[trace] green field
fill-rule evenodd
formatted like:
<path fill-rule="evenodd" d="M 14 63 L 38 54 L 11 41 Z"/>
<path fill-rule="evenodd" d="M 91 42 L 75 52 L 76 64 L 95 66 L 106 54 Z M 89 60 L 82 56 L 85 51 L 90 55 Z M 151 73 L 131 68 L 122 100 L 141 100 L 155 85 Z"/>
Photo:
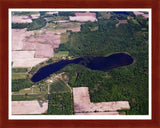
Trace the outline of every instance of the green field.
<path fill-rule="evenodd" d="M 54 57 L 58 58 L 63 57 L 65 57 L 69 55 L 69 52 L 67 51 L 59 51 L 59 52 L 54 54 Z"/>
<path fill-rule="evenodd" d="M 12 13 L 15 15 L 24 15 L 28 16 L 34 14 L 39 14 L 39 12 L 34 12 L 36 11 L 32 12 L 20 12 L 16 11 Z"/>
<path fill-rule="evenodd" d="M 50 93 L 59 93 L 70 92 L 70 90 L 68 86 L 61 80 L 59 80 L 55 82 L 50 85 Z"/>
<path fill-rule="evenodd" d="M 54 21 L 51 19 L 54 19 L 49 17 L 48 21 L 49 19 L 47 26 L 45 26 L 46 29 L 53 30 L 57 30 L 66 29 L 79 27 L 79 23 L 73 22 L 59 23 L 55 23 L 55 19 Z M 50 19 L 52 20 L 49 20 Z"/>
<path fill-rule="evenodd" d="M 62 33 L 60 38 L 61 42 L 62 43 L 66 43 L 68 40 L 68 36 L 71 34 L 68 32 L 64 33 Z"/>
<path fill-rule="evenodd" d="M 28 68 L 12 68 L 12 73 L 26 73 L 28 70 Z"/>
<path fill-rule="evenodd" d="M 34 88 L 33 86 L 30 88 L 25 89 L 21 89 L 19 92 L 19 94 L 38 94 L 40 89 L 39 90 L 38 86 L 34 85 Z"/>
<path fill-rule="evenodd" d="M 25 79 L 26 77 L 26 73 L 12 73 L 12 79 Z"/>
<path fill-rule="evenodd" d="M 42 95 L 12 95 L 12 101 L 29 101 L 34 100 L 43 99 L 44 96 Z"/>
<path fill-rule="evenodd" d="M 51 16 L 47 17 L 47 15 L 42 17 L 46 17 L 49 24 L 50 23 L 51 23 L 55 21 L 64 20 L 68 20 L 69 19 L 68 16 Z"/>

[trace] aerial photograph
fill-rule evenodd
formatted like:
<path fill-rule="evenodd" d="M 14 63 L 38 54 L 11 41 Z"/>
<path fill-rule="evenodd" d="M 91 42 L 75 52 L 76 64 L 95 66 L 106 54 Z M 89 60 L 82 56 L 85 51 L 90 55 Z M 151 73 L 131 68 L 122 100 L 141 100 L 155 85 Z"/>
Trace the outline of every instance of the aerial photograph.
<path fill-rule="evenodd" d="M 54 115 L 75 115 L 73 116 L 90 115 L 94 116 L 97 115 L 149 115 L 149 11 L 125 11 L 119 11 L 75 10 L 71 11 L 51 10 L 30 10 L 26 11 L 22 10 L 11 10 L 10 27 L 11 38 L 10 51 L 11 55 L 10 66 L 11 73 L 10 75 L 11 87 L 10 91 L 11 101 L 11 115 Z"/>

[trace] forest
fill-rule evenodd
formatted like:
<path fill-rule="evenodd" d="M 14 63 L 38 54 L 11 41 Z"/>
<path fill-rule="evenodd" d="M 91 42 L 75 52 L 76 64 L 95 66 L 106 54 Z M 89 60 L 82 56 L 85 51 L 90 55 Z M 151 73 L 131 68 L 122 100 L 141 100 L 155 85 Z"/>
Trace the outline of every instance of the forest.
<path fill-rule="evenodd" d="M 27 26 L 27 31 L 37 30 L 45 26 L 47 22 L 46 21 L 46 20 L 40 17 L 41 18 L 36 19 L 32 19 L 33 22 L 28 25 L 30 26 Z"/>
<path fill-rule="evenodd" d="M 54 94 L 50 94 L 49 97 L 49 101 L 48 110 L 46 114 L 53 115 L 73 115 L 74 111 L 74 107 L 72 94 L 70 93 L 58 93 Z"/>
<path fill-rule="evenodd" d="M 60 44 L 59 51 L 69 51 L 69 56 L 75 57 L 88 55 L 95 56 L 105 56 L 117 52 L 127 52 L 134 58 L 134 63 L 130 65 L 110 70 L 105 72 L 92 70 L 86 68 L 80 65 L 70 65 L 61 70 L 67 73 L 70 79 L 68 84 L 72 87 L 89 87 L 90 97 L 92 102 L 115 101 L 125 101 L 123 100 L 129 101 L 131 108 L 130 110 L 125 110 L 127 115 L 148 115 L 148 19 L 146 19 L 141 16 L 134 16 L 134 20 L 129 19 L 121 14 L 114 14 L 111 18 L 107 20 L 102 18 L 95 22 L 89 22 L 85 24 L 82 24 L 80 32 L 70 34 L 68 43 Z M 117 17 L 127 20 L 128 24 L 120 24 L 119 27 L 116 27 L 117 22 Z M 99 28 L 93 31 L 93 28 L 97 26 Z"/>

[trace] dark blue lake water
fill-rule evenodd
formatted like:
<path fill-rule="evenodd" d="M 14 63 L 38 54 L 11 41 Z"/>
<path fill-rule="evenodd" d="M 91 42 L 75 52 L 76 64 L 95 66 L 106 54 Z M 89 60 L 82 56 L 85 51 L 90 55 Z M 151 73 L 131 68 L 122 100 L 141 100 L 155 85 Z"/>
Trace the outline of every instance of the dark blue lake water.
<path fill-rule="evenodd" d="M 37 82 L 44 79 L 54 73 L 55 73 L 66 66 L 70 64 L 79 64 L 84 66 L 93 70 L 107 71 L 111 69 L 119 67 L 128 65 L 133 63 L 133 58 L 129 55 L 125 53 L 116 53 L 109 56 L 103 57 L 95 57 L 89 56 L 81 57 L 71 60 L 62 60 L 48 65 L 41 68 L 35 73 L 31 79 L 32 82 Z"/>
<path fill-rule="evenodd" d="M 129 15 L 130 14 L 124 11 L 115 11 L 112 13 L 119 14 Z"/>

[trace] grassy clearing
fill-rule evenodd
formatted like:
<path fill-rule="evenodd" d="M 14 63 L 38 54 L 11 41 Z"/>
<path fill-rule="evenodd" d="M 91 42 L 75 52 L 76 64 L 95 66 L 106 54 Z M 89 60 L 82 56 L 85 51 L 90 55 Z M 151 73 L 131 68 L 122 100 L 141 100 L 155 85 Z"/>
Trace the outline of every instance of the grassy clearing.
<path fill-rule="evenodd" d="M 94 31 L 98 30 L 98 26 L 94 27 L 89 29 L 92 31 Z"/>
<path fill-rule="evenodd" d="M 55 23 L 48 23 L 46 27 L 47 29 L 52 30 L 65 29 L 65 27 L 63 27 Z"/>
<path fill-rule="evenodd" d="M 126 115 L 126 112 L 119 112 L 119 115 Z"/>
<path fill-rule="evenodd" d="M 39 12 L 16 12 L 16 11 L 12 13 L 15 15 L 24 15 L 28 16 L 34 14 L 39 14 Z"/>
<path fill-rule="evenodd" d="M 134 19 L 131 20 L 134 22 L 134 23 L 139 25 L 138 21 Z"/>
<path fill-rule="evenodd" d="M 48 42 L 43 42 L 41 41 L 38 43 L 43 44 L 48 44 Z"/>
<path fill-rule="evenodd" d="M 99 12 L 101 16 L 100 18 L 109 19 L 110 19 L 111 15 L 111 13 L 109 12 Z"/>
<path fill-rule="evenodd" d="M 43 95 L 12 95 L 12 101 L 29 101 L 34 100 L 43 99 Z"/>
<path fill-rule="evenodd" d="M 68 38 L 70 34 L 69 32 L 65 32 L 67 33 L 62 33 L 60 38 L 61 42 L 62 43 L 66 43 L 68 40 L 69 42 Z"/>
<path fill-rule="evenodd" d="M 38 38 L 40 34 L 41 35 L 45 35 L 46 33 L 44 30 L 41 34 L 39 31 L 35 30 L 33 36 L 32 34 L 28 36 L 24 37 L 27 39 L 32 38 L 30 37 Z"/>
<path fill-rule="evenodd" d="M 58 58 L 61 57 L 65 57 L 69 55 L 69 51 L 59 51 L 59 52 L 54 54 L 54 57 Z"/>
<path fill-rule="evenodd" d="M 12 79 L 25 79 L 26 77 L 26 73 L 12 73 Z"/>
<path fill-rule="evenodd" d="M 18 94 L 36 94 L 34 93 L 38 94 L 40 89 L 36 86 L 35 85 L 30 88 L 20 90 Z"/>
<path fill-rule="evenodd" d="M 56 29 L 58 29 L 61 28 L 59 29 L 64 28 L 74 28 L 79 27 L 79 23 L 71 22 L 67 23 L 58 23 L 55 28 Z"/>
<path fill-rule="evenodd" d="M 53 16 L 51 17 L 47 17 L 47 21 L 50 23 L 55 21 L 64 20 L 69 20 L 68 16 Z"/>
<path fill-rule="evenodd" d="M 46 100 L 47 97 L 45 96 L 48 96 L 48 85 L 45 83 L 41 83 L 37 85 L 33 85 L 33 86 L 29 88 L 21 89 L 20 91 L 16 92 L 11 92 L 13 93 L 12 96 L 13 100 L 12 98 L 13 101 L 28 100 L 33 100 L 37 99 L 38 101 L 38 99 L 42 100 Z"/>
<path fill-rule="evenodd" d="M 28 70 L 28 68 L 12 68 L 12 73 L 26 73 Z"/>
<path fill-rule="evenodd" d="M 58 80 L 60 81 L 57 81 L 50 85 L 50 91 L 51 95 L 53 93 L 61 93 L 64 92 L 62 93 L 66 92 L 70 92 L 70 90 L 68 86 L 66 86 L 66 85 L 62 80 Z"/>
<path fill-rule="evenodd" d="M 62 23 L 56 23 L 50 22 L 50 24 L 49 22 L 45 28 L 51 30 L 57 30 L 66 29 L 79 27 L 79 23 L 72 22 Z"/>
<path fill-rule="evenodd" d="M 52 30 L 59 30 L 69 28 L 68 26 L 64 26 L 60 23 L 55 24 L 57 23 L 48 23 L 46 27 L 47 29 Z"/>

